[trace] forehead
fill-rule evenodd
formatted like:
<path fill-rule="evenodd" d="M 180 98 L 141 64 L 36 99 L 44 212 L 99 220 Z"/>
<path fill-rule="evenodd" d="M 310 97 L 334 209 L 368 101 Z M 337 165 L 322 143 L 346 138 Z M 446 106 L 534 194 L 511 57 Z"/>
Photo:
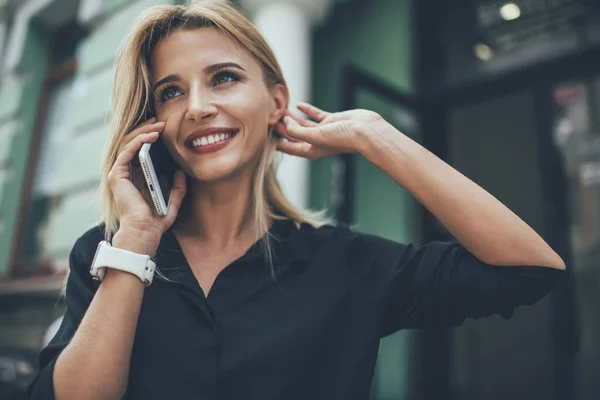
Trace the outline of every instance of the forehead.
<path fill-rule="evenodd" d="M 197 28 L 188 30 L 177 30 L 171 33 L 167 37 L 163 38 L 153 51 L 150 58 L 151 69 L 154 81 L 166 75 L 183 73 L 192 66 L 194 70 L 200 70 L 205 67 L 213 64 L 225 62 L 236 62 L 245 68 L 249 73 L 261 71 L 257 61 L 233 39 L 214 28 Z"/>

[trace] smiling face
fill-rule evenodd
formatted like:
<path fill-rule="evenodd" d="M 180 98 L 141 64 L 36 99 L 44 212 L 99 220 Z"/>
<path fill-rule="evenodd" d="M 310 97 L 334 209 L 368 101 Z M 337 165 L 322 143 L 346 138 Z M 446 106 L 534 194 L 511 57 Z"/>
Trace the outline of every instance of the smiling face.
<path fill-rule="evenodd" d="M 171 33 L 159 43 L 152 53 L 150 61 L 152 84 L 155 92 L 153 100 L 157 119 L 166 123 L 161 139 L 175 160 L 187 174 L 200 181 L 207 182 L 222 180 L 245 173 L 251 175 L 267 142 L 269 125 L 273 125 L 284 115 L 287 93 L 284 85 L 275 85 L 272 89 L 266 86 L 263 77 L 263 71 L 256 59 L 226 35 L 213 28 L 197 28 L 188 30 L 178 30 Z"/>

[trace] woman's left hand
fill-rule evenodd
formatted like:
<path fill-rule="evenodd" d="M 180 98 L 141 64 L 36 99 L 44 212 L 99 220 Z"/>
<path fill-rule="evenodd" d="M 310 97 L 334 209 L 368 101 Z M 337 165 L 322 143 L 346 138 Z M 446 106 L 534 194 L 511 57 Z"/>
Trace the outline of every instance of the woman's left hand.
<path fill-rule="evenodd" d="M 299 117 L 288 111 L 281 122 L 276 125 L 275 129 L 278 134 L 287 140 L 279 139 L 278 144 L 278 150 L 293 155 L 311 159 L 316 159 L 346 153 L 352 153 L 359 152 L 369 136 L 381 130 L 387 122 L 378 114 L 368 110 L 359 109 L 333 113 L 326 112 L 308 103 L 299 103 L 297 108 L 313 120 L 313 121 Z"/>

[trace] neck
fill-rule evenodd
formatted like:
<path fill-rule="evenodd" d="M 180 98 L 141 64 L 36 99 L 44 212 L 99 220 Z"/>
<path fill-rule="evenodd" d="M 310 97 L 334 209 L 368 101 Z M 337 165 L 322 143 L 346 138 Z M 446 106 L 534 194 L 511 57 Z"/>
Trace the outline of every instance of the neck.
<path fill-rule="evenodd" d="M 186 196 L 173 228 L 179 235 L 196 239 L 219 248 L 227 247 L 231 243 L 250 236 L 255 237 L 256 231 L 252 206 L 252 177 L 242 176 L 231 179 L 214 182 L 202 182 L 188 177 L 188 186 Z"/>

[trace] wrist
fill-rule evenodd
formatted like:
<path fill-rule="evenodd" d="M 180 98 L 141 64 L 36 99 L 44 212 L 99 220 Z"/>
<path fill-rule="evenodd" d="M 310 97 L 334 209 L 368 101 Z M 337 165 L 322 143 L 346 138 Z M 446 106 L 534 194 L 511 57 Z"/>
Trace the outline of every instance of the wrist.
<path fill-rule="evenodd" d="M 121 227 L 115 234 L 112 240 L 112 246 L 115 247 L 141 254 L 149 255 L 150 257 L 154 257 L 160 242 L 160 236 L 152 232 L 139 230 L 131 228 Z"/>
<path fill-rule="evenodd" d="M 397 146 L 397 142 L 404 135 L 383 119 L 382 122 L 377 124 L 376 126 L 369 126 L 364 129 L 359 131 L 358 152 L 369 161 L 374 162 L 381 156 L 381 151 L 389 150 Z"/>

